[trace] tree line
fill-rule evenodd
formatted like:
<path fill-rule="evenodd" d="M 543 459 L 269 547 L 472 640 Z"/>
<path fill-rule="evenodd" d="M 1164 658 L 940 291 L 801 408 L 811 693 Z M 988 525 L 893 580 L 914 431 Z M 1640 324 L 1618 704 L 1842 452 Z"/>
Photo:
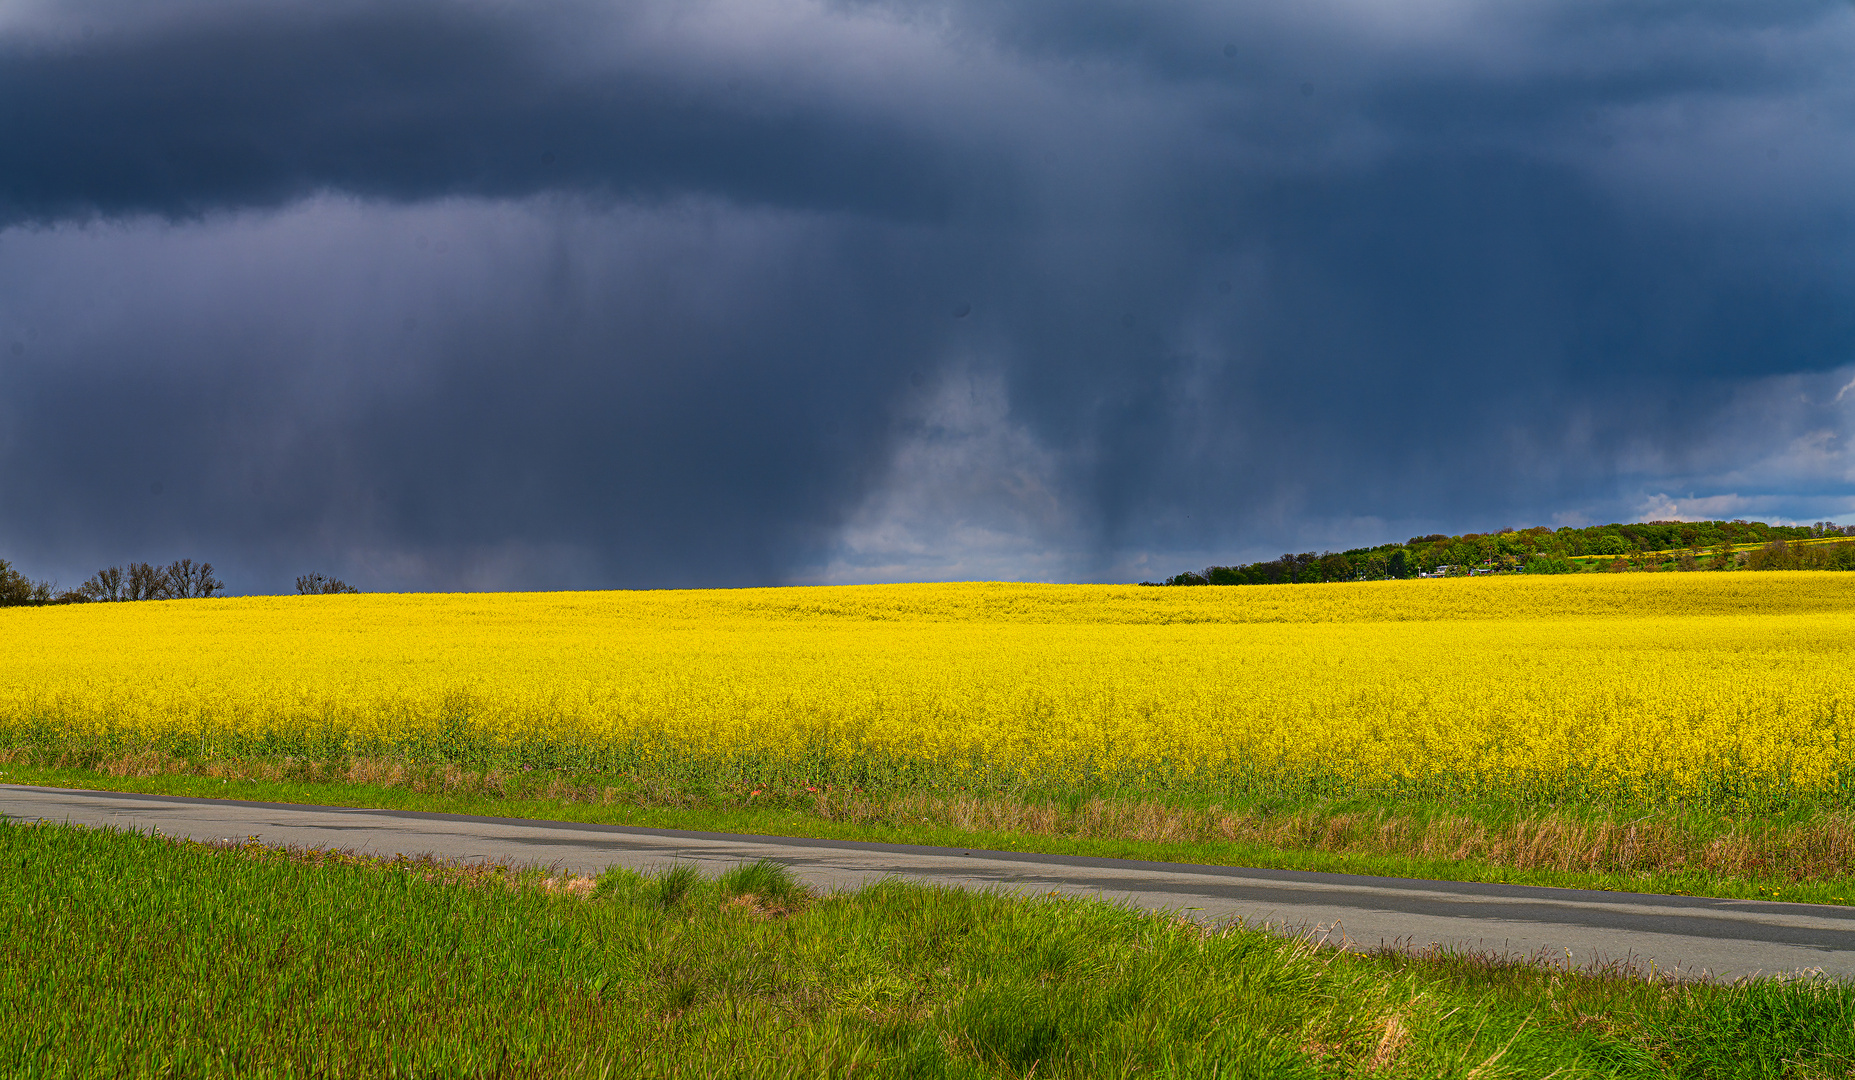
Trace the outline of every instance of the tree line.
<path fill-rule="evenodd" d="M 1855 541 L 1802 545 L 1795 541 L 1855 536 L 1855 528 L 1825 521 L 1806 526 L 1779 526 L 1749 520 L 1690 522 L 1659 521 L 1554 529 L 1544 526 L 1457 535 L 1433 534 L 1381 545 L 1336 552 L 1285 554 L 1276 560 L 1187 571 L 1148 585 L 1271 584 L 1396 579 L 1424 576 L 1512 573 L 1806 569 L 1855 570 Z M 1737 550 L 1749 544 L 1763 545 L 1753 550 Z"/>
<path fill-rule="evenodd" d="M 361 591 L 341 580 L 316 573 L 297 576 L 295 584 L 297 595 L 351 594 Z"/>
<path fill-rule="evenodd" d="M 103 569 L 74 589 L 60 589 L 54 582 L 30 580 L 4 559 L 0 559 L 0 607 L 206 598 L 222 594 L 225 584 L 215 576 L 212 564 L 182 558 L 162 567 L 141 561 Z M 358 589 L 336 578 L 312 572 L 295 579 L 296 593 L 306 595 L 358 593 Z"/>
<path fill-rule="evenodd" d="M 212 564 L 186 558 L 161 567 L 141 561 L 103 569 L 74 589 L 60 589 L 54 582 L 29 580 L 6 560 L 0 559 L 0 606 L 8 606 L 203 598 L 219 594 L 225 586 L 214 574 Z"/>

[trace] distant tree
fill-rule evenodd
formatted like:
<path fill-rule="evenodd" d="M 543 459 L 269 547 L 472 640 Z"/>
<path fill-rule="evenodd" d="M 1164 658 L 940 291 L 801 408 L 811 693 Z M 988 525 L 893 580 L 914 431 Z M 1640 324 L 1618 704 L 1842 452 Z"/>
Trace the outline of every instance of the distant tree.
<path fill-rule="evenodd" d="M 124 573 L 120 567 L 110 567 L 102 570 L 78 587 L 77 592 L 87 600 L 102 602 L 112 602 L 124 600 Z"/>
<path fill-rule="evenodd" d="M 224 583 L 213 576 L 212 564 L 203 562 L 196 566 L 191 559 L 181 559 L 169 565 L 164 572 L 169 594 L 175 598 L 207 598 L 224 588 Z"/>
<path fill-rule="evenodd" d="M 1780 537 L 1771 541 L 1761 548 L 1747 553 L 1746 568 L 1750 570 L 1792 570 L 1809 568 L 1805 562 L 1814 552 L 1809 547 L 1795 548 L 1787 544 L 1784 538 Z"/>
<path fill-rule="evenodd" d="M 1543 526 L 1450 536 L 1435 534 L 1411 538 L 1407 545 L 1389 544 L 1323 553 L 1286 554 L 1278 559 L 1235 566 L 1215 566 L 1167 579 L 1172 584 L 1275 584 L 1293 582 L 1401 578 L 1437 572 L 1459 575 L 1486 568 L 1502 572 L 1555 573 L 1605 570 L 1622 571 L 1768 569 L 1833 569 L 1855 560 L 1855 544 L 1796 544 L 1799 539 L 1855 537 L 1855 528 L 1828 521 L 1795 527 L 1743 521 L 1660 521 L 1554 528 Z M 1770 546 L 1763 552 L 1734 551 L 1749 540 Z M 1597 556 L 1586 564 L 1571 560 Z"/>
<path fill-rule="evenodd" d="M 0 559 L 0 606 L 18 606 L 32 603 L 34 584 L 13 568 L 8 561 Z"/>
<path fill-rule="evenodd" d="M 298 594 L 303 595 L 358 593 L 358 589 L 332 577 L 326 577 L 318 572 L 299 576 L 296 580 L 296 590 Z M 1182 584 L 1186 583 L 1169 579 L 1167 584 Z M 1194 584 L 1203 584 L 1203 580 L 1199 580 Z M 1194 577 L 1198 575 L 1179 575 Z"/>
<path fill-rule="evenodd" d="M 101 570 L 74 589 L 59 590 L 53 582 L 29 582 L 15 571 L 4 561 L 0 559 L 0 603 L 59 604 L 203 597 L 211 596 L 223 589 L 223 583 L 213 576 L 211 564 L 182 559 L 164 568 L 145 563 L 132 563 L 125 567 L 109 567 Z"/>
<path fill-rule="evenodd" d="M 0 559 L 0 606 L 41 605 L 57 601 L 55 584 L 47 581 L 34 582 L 15 569 L 7 560 Z"/>
<path fill-rule="evenodd" d="M 104 602 L 198 598 L 209 597 L 223 590 L 225 584 L 215 577 L 211 563 L 196 563 L 191 559 L 180 559 L 164 567 L 135 561 L 124 567 L 108 567 L 99 571 L 70 594 L 71 600 Z"/>
<path fill-rule="evenodd" d="M 123 599 L 133 601 L 168 599 L 173 597 L 166 567 L 156 567 L 145 562 L 132 563 L 127 566 L 127 579 L 123 591 Z"/>

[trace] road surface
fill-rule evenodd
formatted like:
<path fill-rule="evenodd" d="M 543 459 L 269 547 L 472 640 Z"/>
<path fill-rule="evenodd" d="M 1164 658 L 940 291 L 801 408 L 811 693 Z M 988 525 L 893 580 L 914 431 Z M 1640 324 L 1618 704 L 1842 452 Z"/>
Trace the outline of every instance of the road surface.
<path fill-rule="evenodd" d="M 1804 971 L 1855 980 L 1855 908 L 1394 878 L 888 844 L 664 830 L 593 824 L 0 785 L 0 813 L 10 818 L 135 829 L 200 840 L 257 838 L 267 844 L 349 849 L 381 855 L 428 853 L 451 859 L 549 865 L 579 874 L 595 874 L 614 864 L 644 869 L 688 862 L 710 873 L 759 858 L 776 859 L 819 890 L 851 888 L 892 875 L 958 886 L 1094 897 L 1181 912 L 1209 923 L 1239 920 L 1354 948 L 1440 946 L 1510 955 L 1551 954 L 1579 965 L 1621 958 L 1688 976 L 1722 978 Z"/>

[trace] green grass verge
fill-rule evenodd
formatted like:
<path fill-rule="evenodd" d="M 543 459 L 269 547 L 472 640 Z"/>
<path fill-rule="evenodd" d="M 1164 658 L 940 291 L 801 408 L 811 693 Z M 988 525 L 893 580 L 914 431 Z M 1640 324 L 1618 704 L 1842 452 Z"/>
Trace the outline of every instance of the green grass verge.
<path fill-rule="evenodd" d="M 69 826 L 0 824 L 0 1074 L 23 1077 L 176 1076 L 600 1076 L 1213 1077 L 1794 1077 L 1842 1075 L 1855 1065 L 1855 987 L 1816 981 L 1686 984 L 1464 957 L 1353 956 L 1242 929 L 1218 930 L 1088 900 L 1027 898 L 891 882 L 829 897 L 808 897 L 777 867 L 758 863 L 707 881 L 686 867 L 652 876 L 613 870 L 587 890 L 527 874 L 199 844 Z"/>
<path fill-rule="evenodd" d="M 496 796 L 478 793 L 422 793 L 397 786 L 213 778 L 185 772 L 136 777 L 10 763 L 0 768 L 0 782 L 188 796 L 586 822 L 698 831 L 835 839 L 1371 875 L 1847 905 L 1855 902 L 1855 878 L 1836 876 L 1798 880 L 1781 865 L 1762 875 L 1721 874 L 1701 869 L 1644 873 L 1615 873 L 1522 868 L 1480 860 L 1311 850 L 1247 842 L 1188 842 L 1127 838 L 1071 837 L 1013 831 L 954 828 L 931 822 L 866 822 L 832 817 L 789 800 L 762 805 L 667 805 L 622 801 L 606 804 L 561 798 Z M 1473 813 L 1476 807 L 1448 807 Z"/>

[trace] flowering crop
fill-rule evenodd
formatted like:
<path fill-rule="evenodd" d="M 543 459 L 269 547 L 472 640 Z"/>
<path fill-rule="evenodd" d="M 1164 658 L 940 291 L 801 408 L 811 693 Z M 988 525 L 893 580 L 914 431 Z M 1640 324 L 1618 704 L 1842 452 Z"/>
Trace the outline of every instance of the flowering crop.
<path fill-rule="evenodd" d="M 1146 784 L 1221 789 L 1289 779 L 1331 791 L 1466 791 L 1708 800 L 1842 792 L 1855 767 L 1855 575 L 1780 573 L 1756 575 L 1616 575 L 1185 589 L 997 584 L 912 585 L 715 591 L 270 597 L 0 610 L 0 731 L 11 744 L 50 740 L 165 747 L 186 755 L 315 755 L 395 752 L 429 760 L 499 760 L 602 769 L 688 768 L 726 775 L 769 769 L 844 783 Z"/>

